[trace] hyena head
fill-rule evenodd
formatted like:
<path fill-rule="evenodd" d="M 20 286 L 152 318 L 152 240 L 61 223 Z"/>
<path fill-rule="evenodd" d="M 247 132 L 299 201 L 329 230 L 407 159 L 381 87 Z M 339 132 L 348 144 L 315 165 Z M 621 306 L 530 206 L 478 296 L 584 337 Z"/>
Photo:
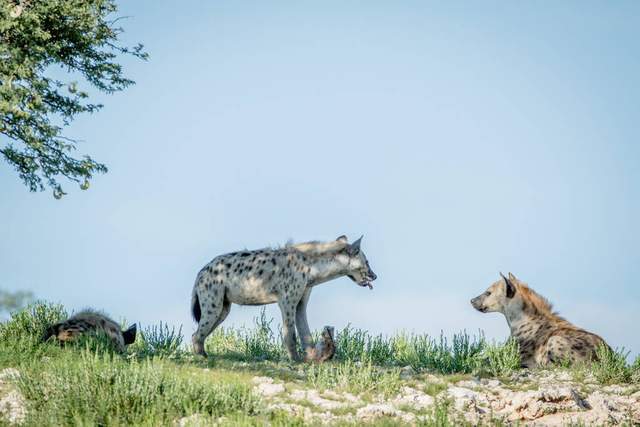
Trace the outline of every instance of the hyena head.
<path fill-rule="evenodd" d="M 477 310 L 484 313 L 493 312 L 499 312 L 504 314 L 509 308 L 515 304 L 517 289 L 516 285 L 517 281 L 516 277 L 510 273 L 508 278 L 501 273 L 501 279 L 495 282 L 483 293 L 470 301 L 473 307 Z"/>
<path fill-rule="evenodd" d="M 129 345 L 135 342 L 137 331 L 137 327 L 135 323 L 134 324 L 130 326 L 127 330 L 123 331 L 122 332 L 123 339 L 125 345 Z"/>
<path fill-rule="evenodd" d="M 331 326 L 324 326 L 323 330 L 321 335 L 323 340 L 327 342 L 334 342 L 334 338 L 335 328 Z"/>
<path fill-rule="evenodd" d="M 345 236 L 341 236 L 336 240 L 346 244 L 345 253 L 348 257 L 347 274 L 348 277 L 360 286 L 372 288 L 371 282 L 377 279 L 377 275 L 373 271 L 370 266 L 365 254 L 361 249 L 362 236 L 353 243 L 349 244 Z"/>

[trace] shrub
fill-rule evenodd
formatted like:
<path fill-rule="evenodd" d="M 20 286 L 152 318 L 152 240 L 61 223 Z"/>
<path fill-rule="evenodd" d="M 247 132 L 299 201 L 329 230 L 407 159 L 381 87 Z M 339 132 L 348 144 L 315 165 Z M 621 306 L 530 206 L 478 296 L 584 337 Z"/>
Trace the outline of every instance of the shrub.
<path fill-rule="evenodd" d="M 336 360 L 369 361 L 381 365 L 403 366 L 409 365 L 416 370 L 430 370 L 446 374 L 453 373 L 468 373 L 474 370 L 476 356 L 484 349 L 485 341 L 482 333 L 477 337 L 471 337 L 465 331 L 454 335 L 450 343 L 442 333 L 438 341 L 426 335 L 401 334 L 388 338 L 379 335 L 371 337 L 366 331 L 354 329 L 348 326 L 337 334 Z"/>
<path fill-rule="evenodd" d="M 182 325 L 176 331 L 175 327 L 169 327 L 167 323 L 160 322 L 159 324 L 146 327 L 140 331 L 131 347 L 131 351 L 143 356 L 175 356 L 180 353 L 183 340 Z"/>
<path fill-rule="evenodd" d="M 503 344 L 487 344 L 478 356 L 476 360 L 476 372 L 481 375 L 486 373 L 492 376 L 507 376 L 520 368 L 521 364 L 519 346 L 515 339 L 509 339 Z"/>
<path fill-rule="evenodd" d="M 638 356 L 637 356 L 632 366 L 631 367 L 631 381 L 634 383 L 640 383 L 640 355 Z"/>
<path fill-rule="evenodd" d="M 230 328 L 219 328 L 205 341 L 206 349 L 209 354 L 247 361 L 262 361 L 266 360 L 275 361 L 286 359 L 286 354 L 282 344 L 281 334 L 277 334 L 274 330 L 273 323 L 273 319 L 267 319 L 264 307 L 259 316 L 254 318 L 254 328 L 242 328 L 238 329 Z"/>
<path fill-rule="evenodd" d="M 313 387 L 321 389 L 336 388 L 343 389 L 355 393 L 365 393 L 378 392 L 386 395 L 390 395 L 397 392 L 401 386 L 400 376 L 400 372 L 399 368 L 383 369 L 375 366 L 371 361 L 361 362 L 346 361 L 341 363 L 310 364 L 305 369 L 305 373 L 306 379 Z"/>
<path fill-rule="evenodd" d="M 626 361 L 629 353 L 624 351 L 624 349 L 614 351 L 604 344 L 600 344 L 596 350 L 596 356 L 597 360 L 592 363 L 591 368 L 594 375 L 597 381 L 604 384 L 621 383 L 630 381 L 632 376 L 631 368 Z"/>
<path fill-rule="evenodd" d="M 267 319 L 264 307 L 260 313 L 259 317 L 254 318 L 255 329 L 250 330 L 244 329 L 241 335 L 244 342 L 244 352 L 247 357 L 252 360 L 271 360 L 278 361 L 285 357 L 285 355 L 280 334 L 277 336 L 272 327 L 273 319 Z"/>
<path fill-rule="evenodd" d="M 0 339 L 5 340 L 28 337 L 31 337 L 40 339 L 43 335 L 47 327 L 68 317 L 68 314 L 62 305 L 43 302 L 36 302 L 17 312 L 13 313 L 7 322 L 0 324 Z"/>

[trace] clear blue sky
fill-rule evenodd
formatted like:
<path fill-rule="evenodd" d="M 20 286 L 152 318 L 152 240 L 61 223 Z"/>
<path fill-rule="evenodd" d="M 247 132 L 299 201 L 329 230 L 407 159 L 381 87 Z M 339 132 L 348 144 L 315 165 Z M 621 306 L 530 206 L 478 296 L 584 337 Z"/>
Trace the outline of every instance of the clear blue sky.
<path fill-rule="evenodd" d="M 144 324 L 162 320 L 183 325 L 188 336 L 195 328 L 189 316 L 190 291 L 197 271 L 216 254 L 304 240 L 366 235 L 362 244 L 379 278 L 371 292 L 344 278 L 315 288 L 309 308 L 312 327 L 351 325 L 386 334 L 401 329 L 434 334 L 483 329 L 490 338 L 504 339 L 509 333 L 503 316 L 475 313 L 468 301 L 498 278 L 498 271 L 511 271 L 548 298 L 571 321 L 600 334 L 612 344 L 639 353 L 640 193 L 640 34 L 638 2 L 374 2 L 182 2 L 135 1 L 121 4 L 126 42 L 144 41 L 151 56 L 147 63 L 123 59 L 127 72 L 138 84 L 123 93 L 104 98 L 104 111 L 77 120 L 66 134 L 86 141 L 79 149 L 108 164 L 110 173 L 96 178 L 86 193 L 67 185 L 70 194 L 58 202 L 48 193 L 29 193 L 6 163 L 0 164 L 0 267 L 2 288 L 33 290 L 37 295 L 75 309 L 90 305 Z M 259 308 L 233 306 L 228 324 L 250 322 Z M 276 306 L 267 312 L 279 320 Z"/>

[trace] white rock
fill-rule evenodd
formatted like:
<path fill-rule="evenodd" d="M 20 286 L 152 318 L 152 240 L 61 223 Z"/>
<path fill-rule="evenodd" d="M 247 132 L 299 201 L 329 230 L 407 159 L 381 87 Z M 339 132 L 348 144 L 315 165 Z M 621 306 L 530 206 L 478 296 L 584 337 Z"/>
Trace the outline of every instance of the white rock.
<path fill-rule="evenodd" d="M 421 391 L 406 386 L 402 388 L 400 393 L 393 401 L 394 405 L 398 406 L 402 405 L 406 405 L 412 407 L 413 409 L 420 410 L 430 407 L 435 403 L 435 399 Z"/>
<path fill-rule="evenodd" d="M 197 413 L 189 416 L 183 417 L 176 421 L 175 424 L 178 427 L 187 427 L 204 426 L 205 422 L 203 415 Z"/>
<path fill-rule="evenodd" d="M 507 404 L 502 411 L 511 421 L 520 420 L 535 420 L 546 415 L 560 412 L 579 411 L 587 407 L 584 401 L 575 390 L 568 387 L 552 387 L 534 391 L 520 392 L 516 392 L 506 396 L 508 400 Z"/>
<path fill-rule="evenodd" d="M 6 368 L 0 371 L 0 383 L 14 381 L 20 378 L 20 373 L 17 369 L 13 368 Z"/>
<path fill-rule="evenodd" d="M 401 368 L 400 373 L 400 378 L 404 380 L 406 380 L 412 378 L 415 374 L 415 372 L 413 368 L 409 365 L 408 365 Z"/>
<path fill-rule="evenodd" d="M 342 408 L 350 405 L 347 403 L 334 400 L 326 399 L 320 396 L 317 390 L 294 390 L 290 395 L 291 398 L 298 401 L 305 401 L 326 410 L 332 410 Z"/>
<path fill-rule="evenodd" d="M 306 418 L 311 417 L 311 409 L 307 408 L 300 405 L 287 403 L 277 403 L 268 406 L 268 410 L 280 410 L 288 413 L 294 416 Z"/>
<path fill-rule="evenodd" d="M 499 380 L 493 379 L 483 379 L 481 382 L 482 385 L 491 388 L 496 388 L 501 386 L 501 382 Z"/>
<path fill-rule="evenodd" d="M 626 394 L 627 390 L 628 389 L 624 387 L 619 385 L 611 385 L 603 388 L 603 392 L 604 391 L 611 394 L 621 395 Z"/>
<path fill-rule="evenodd" d="M 25 420 L 27 414 L 25 401 L 22 395 L 17 390 L 11 390 L 0 399 L 0 419 L 3 419 L 10 424 L 17 425 L 22 424 Z"/>
<path fill-rule="evenodd" d="M 269 383 L 270 384 L 274 382 L 274 379 L 270 377 L 258 376 L 252 378 L 252 383 L 255 384 Z"/>
<path fill-rule="evenodd" d="M 347 392 L 343 392 L 342 395 L 344 399 L 352 403 L 357 404 L 361 403 L 362 401 L 359 397 Z"/>
<path fill-rule="evenodd" d="M 393 417 L 397 416 L 399 412 L 396 408 L 389 404 L 370 404 L 357 410 L 356 417 L 361 420 L 366 421 L 370 421 L 380 417 L 386 416 Z"/>
<path fill-rule="evenodd" d="M 474 399 L 477 397 L 478 393 L 472 390 L 466 388 L 454 386 L 451 386 L 447 391 L 450 396 L 454 398 L 461 398 Z"/>
<path fill-rule="evenodd" d="M 271 397 L 281 393 L 284 391 L 284 384 L 280 383 L 264 382 L 259 384 L 253 388 L 257 393 L 264 397 Z"/>

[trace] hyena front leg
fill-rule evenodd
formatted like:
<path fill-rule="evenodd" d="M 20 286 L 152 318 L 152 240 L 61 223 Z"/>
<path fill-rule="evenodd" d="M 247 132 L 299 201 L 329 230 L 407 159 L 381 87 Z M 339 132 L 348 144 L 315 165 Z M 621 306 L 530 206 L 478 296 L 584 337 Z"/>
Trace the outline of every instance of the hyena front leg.
<path fill-rule="evenodd" d="M 308 323 L 306 309 L 307 311 L 307 305 L 312 288 L 305 288 L 305 291 L 301 299 L 296 308 L 296 328 L 303 348 L 305 353 L 305 360 L 313 360 L 315 356 L 315 351 L 312 337 Z"/>
<path fill-rule="evenodd" d="M 192 340 L 194 353 L 205 356 L 204 344 L 205 340 L 213 331 L 218 326 L 222 323 L 227 316 L 230 310 L 230 302 L 226 300 L 224 296 L 225 290 L 224 285 L 212 285 L 208 290 L 204 285 L 200 285 L 197 289 L 200 306 L 201 317 L 198 323 L 197 329 L 193 335 Z"/>
<path fill-rule="evenodd" d="M 295 331 L 295 309 L 297 301 L 293 302 L 288 297 L 279 301 L 278 303 L 282 313 L 283 323 L 282 321 L 283 343 L 291 360 L 298 362 L 301 360 L 297 350 L 297 345 Z"/>

